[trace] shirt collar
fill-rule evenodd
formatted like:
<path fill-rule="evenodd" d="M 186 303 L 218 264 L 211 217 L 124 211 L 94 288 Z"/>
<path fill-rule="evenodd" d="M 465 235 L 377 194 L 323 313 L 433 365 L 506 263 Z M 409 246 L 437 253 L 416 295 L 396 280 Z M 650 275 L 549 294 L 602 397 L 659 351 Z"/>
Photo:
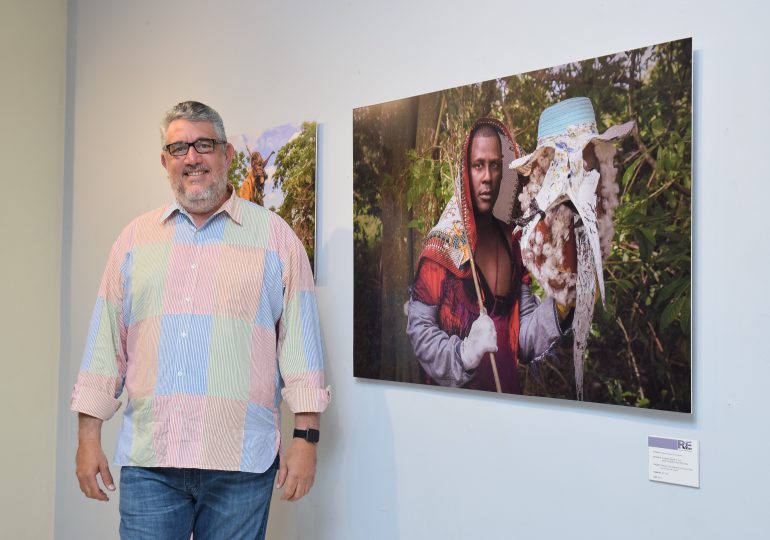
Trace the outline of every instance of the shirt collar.
<path fill-rule="evenodd" d="M 242 225 L 242 206 L 243 202 L 236 193 L 232 185 L 228 183 L 227 189 L 230 194 L 229 198 L 221 206 L 213 215 L 223 212 L 227 213 L 231 219 L 239 225 Z M 181 213 L 189 216 L 189 214 L 179 203 L 176 199 L 168 205 L 160 217 L 160 222 L 164 222 L 177 211 Z"/>

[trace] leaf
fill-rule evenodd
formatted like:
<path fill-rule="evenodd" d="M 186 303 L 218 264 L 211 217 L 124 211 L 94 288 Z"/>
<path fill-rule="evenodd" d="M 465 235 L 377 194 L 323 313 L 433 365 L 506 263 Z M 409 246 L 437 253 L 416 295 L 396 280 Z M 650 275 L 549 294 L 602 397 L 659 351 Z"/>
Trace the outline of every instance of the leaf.
<path fill-rule="evenodd" d="M 412 219 L 407 225 L 408 228 L 419 228 L 421 225 L 422 224 L 420 220 L 416 219 Z"/>
<path fill-rule="evenodd" d="M 621 187 L 626 186 L 633 176 L 635 172 L 643 158 L 643 156 L 641 155 L 631 163 L 625 170 L 621 179 Z"/>
<path fill-rule="evenodd" d="M 629 279 L 616 279 L 611 282 L 618 288 L 624 291 L 630 291 L 634 289 L 634 285 Z"/>
<path fill-rule="evenodd" d="M 647 241 L 651 246 L 655 246 L 656 242 L 656 230 L 648 227 L 644 227 L 639 229 Z"/>
<path fill-rule="evenodd" d="M 665 127 L 660 117 L 656 116 L 657 117 L 653 118 L 650 124 L 650 127 L 655 138 L 659 138 L 663 135 L 665 131 Z"/>
<path fill-rule="evenodd" d="M 677 277 L 662 287 L 656 295 L 656 298 L 659 304 L 661 304 L 667 301 L 671 298 L 679 295 L 684 291 L 689 289 L 690 285 L 690 278 L 689 277 Z"/>
<path fill-rule="evenodd" d="M 678 318 L 679 314 L 679 310 L 680 306 L 678 302 L 672 302 L 666 307 L 661 315 L 660 323 L 660 327 L 661 333 L 668 328 L 674 320 Z"/>
<path fill-rule="evenodd" d="M 644 261 L 648 260 L 654 246 L 654 242 L 650 241 L 650 237 L 649 233 L 645 233 L 643 229 L 639 228 L 634 235 L 638 245 L 640 258 Z"/>
<path fill-rule="evenodd" d="M 407 208 L 412 209 L 414 205 L 416 199 L 419 195 L 420 191 L 416 185 L 416 182 L 413 181 L 409 189 L 407 190 L 406 199 Z"/>

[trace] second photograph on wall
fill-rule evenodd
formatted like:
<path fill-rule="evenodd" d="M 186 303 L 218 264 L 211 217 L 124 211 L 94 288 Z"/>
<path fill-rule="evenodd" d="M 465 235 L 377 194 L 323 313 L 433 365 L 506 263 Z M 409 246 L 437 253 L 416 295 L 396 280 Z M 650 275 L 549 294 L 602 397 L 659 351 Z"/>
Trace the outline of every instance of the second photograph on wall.
<path fill-rule="evenodd" d="M 228 174 L 228 179 L 240 197 L 265 207 L 281 216 L 292 228 L 304 245 L 312 268 L 315 273 L 316 204 L 317 122 L 305 121 L 300 123 L 279 125 L 256 133 L 246 132 L 228 138 L 236 150 Z"/>
<path fill-rule="evenodd" d="M 692 39 L 683 39 L 360 108 L 353 110 L 354 254 L 354 376 L 365 378 L 686 412 L 691 406 Z"/>

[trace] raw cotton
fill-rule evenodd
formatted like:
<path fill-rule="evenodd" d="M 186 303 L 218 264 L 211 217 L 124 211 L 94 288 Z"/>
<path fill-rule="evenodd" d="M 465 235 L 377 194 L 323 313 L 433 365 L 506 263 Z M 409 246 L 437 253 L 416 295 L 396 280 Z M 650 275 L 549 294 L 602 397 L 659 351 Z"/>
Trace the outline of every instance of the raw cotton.
<path fill-rule="evenodd" d="M 602 268 L 596 268 L 587 235 L 579 216 L 570 204 L 560 204 L 545 211 L 544 216 L 521 246 L 523 262 L 547 294 L 561 304 L 576 306 L 573 321 L 574 338 L 573 353 L 577 399 L 583 399 L 583 358 L 591 323 L 597 290 L 597 274 L 602 273 Z M 595 154 L 600 176 L 596 189 L 596 224 L 602 261 L 609 256 L 614 235 L 614 214 L 618 204 L 619 187 L 616 181 L 617 169 L 614 164 L 615 148 L 611 143 L 596 141 L 586 150 Z M 523 215 L 531 214 L 532 204 L 543 185 L 545 177 L 553 160 L 554 148 L 548 148 L 537 157 L 532 167 L 529 179 L 519 196 L 519 201 Z M 578 299 L 577 288 L 583 292 Z"/>

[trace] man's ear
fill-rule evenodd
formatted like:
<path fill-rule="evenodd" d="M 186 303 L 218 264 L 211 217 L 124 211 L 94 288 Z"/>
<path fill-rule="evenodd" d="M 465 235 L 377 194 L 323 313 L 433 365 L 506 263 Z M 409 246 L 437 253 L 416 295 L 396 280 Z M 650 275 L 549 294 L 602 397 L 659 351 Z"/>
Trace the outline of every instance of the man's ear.
<path fill-rule="evenodd" d="M 167 169 L 166 157 L 164 152 L 161 152 L 160 158 L 162 166 L 165 168 L 163 169 Z"/>
<path fill-rule="evenodd" d="M 228 142 L 225 147 L 226 156 L 228 167 L 229 168 L 233 158 L 235 150 L 232 144 Z"/>

